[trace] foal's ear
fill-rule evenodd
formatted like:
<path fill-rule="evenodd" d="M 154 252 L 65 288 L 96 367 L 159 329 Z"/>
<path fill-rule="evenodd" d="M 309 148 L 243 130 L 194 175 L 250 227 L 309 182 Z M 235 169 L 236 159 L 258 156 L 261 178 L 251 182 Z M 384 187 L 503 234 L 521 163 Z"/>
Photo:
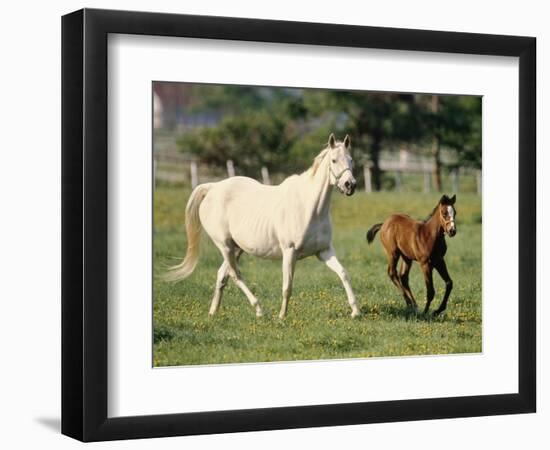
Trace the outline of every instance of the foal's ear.
<path fill-rule="evenodd" d="M 333 133 L 331 133 L 329 137 L 328 144 L 331 149 L 335 147 L 336 140 Z"/>
<path fill-rule="evenodd" d="M 344 145 L 346 149 L 349 149 L 351 144 L 351 141 L 349 135 L 346 135 L 344 139 Z"/>
<path fill-rule="evenodd" d="M 448 197 L 448 196 L 444 194 L 441 198 L 439 202 L 440 204 L 445 205 L 454 205 L 454 204 L 456 200 L 456 194 L 452 197 Z"/>

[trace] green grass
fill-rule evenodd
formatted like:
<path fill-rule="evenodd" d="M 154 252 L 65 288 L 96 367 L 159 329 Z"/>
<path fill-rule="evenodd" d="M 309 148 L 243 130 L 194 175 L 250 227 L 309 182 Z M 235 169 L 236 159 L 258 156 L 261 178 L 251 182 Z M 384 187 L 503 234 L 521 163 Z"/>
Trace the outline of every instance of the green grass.
<path fill-rule="evenodd" d="M 361 318 L 352 320 L 344 291 L 336 275 L 313 257 L 297 262 L 293 293 L 286 319 L 282 321 L 277 318 L 281 300 L 281 263 L 243 255 L 240 266 L 245 280 L 262 304 L 265 316 L 257 319 L 245 296 L 229 281 L 220 309 L 215 317 L 209 319 L 208 310 L 221 257 L 207 236 L 203 236 L 201 255 L 196 271 L 187 279 L 177 284 L 165 283 L 157 276 L 184 255 L 186 244 L 184 229 L 184 209 L 190 191 L 183 187 L 160 186 L 155 193 L 154 215 L 154 365 L 159 366 L 348 358 L 481 352 L 481 198 L 474 194 L 459 194 L 457 201 L 458 235 L 452 239 L 447 238 L 448 248 L 446 260 L 454 285 L 446 314 L 435 319 L 409 312 L 402 297 L 386 275 L 386 263 L 378 237 L 371 247 L 366 245 L 365 232 L 369 227 L 394 212 L 404 212 L 423 219 L 438 201 L 438 194 L 391 193 L 367 194 L 360 192 L 349 198 L 337 194 L 333 196 L 332 212 L 334 244 L 340 260 L 351 276 L 352 284 L 362 310 Z M 415 263 L 411 271 L 410 285 L 420 307 L 425 305 L 425 289 L 419 266 Z M 445 285 L 434 270 L 436 294 L 431 310 L 439 306 Z"/>

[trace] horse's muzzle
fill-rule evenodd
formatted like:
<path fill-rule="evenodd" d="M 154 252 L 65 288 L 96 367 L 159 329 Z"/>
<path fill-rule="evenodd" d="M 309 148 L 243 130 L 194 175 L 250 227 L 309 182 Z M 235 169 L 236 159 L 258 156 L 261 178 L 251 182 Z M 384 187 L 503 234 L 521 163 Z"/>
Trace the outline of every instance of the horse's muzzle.
<path fill-rule="evenodd" d="M 455 236 L 457 232 L 456 228 L 451 228 L 448 232 L 448 233 L 450 237 L 454 237 Z"/>
<path fill-rule="evenodd" d="M 350 196 L 354 194 L 356 187 L 357 183 L 354 181 L 346 181 L 344 185 L 346 189 L 345 194 L 348 196 Z"/>

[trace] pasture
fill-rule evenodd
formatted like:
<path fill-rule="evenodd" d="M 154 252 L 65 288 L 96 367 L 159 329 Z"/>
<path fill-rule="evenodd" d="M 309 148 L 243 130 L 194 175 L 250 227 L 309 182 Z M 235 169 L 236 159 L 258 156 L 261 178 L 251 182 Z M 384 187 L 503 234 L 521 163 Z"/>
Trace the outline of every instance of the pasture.
<path fill-rule="evenodd" d="M 169 266 L 180 261 L 185 254 L 184 211 L 190 191 L 186 186 L 160 186 L 156 189 L 154 197 L 153 364 L 157 366 L 352 358 L 482 352 L 481 257 L 481 196 L 458 193 L 456 202 L 458 233 L 453 239 L 446 238 L 449 249 L 445 257 L 454 285 L 446 313 L 436 319 L 407 311 L 404 298 L 386 275 L 386 260 L 378 238 L 368 247 L 364 234 L 372 224 L 383 221 L 392 212 L 404 212 L 416 218 L 425 218 L 439 200 L 439 194 L 381 192 L 368 195 L 360 191 L 350 198 L 334 192 L 332 205 L 333 241 L 339 259 L 348 272 L 362 312 L 361 318 L 352 319 L 344 290 L 337 276 L 314 257 L 299 261 L 296 267 L 293 291 L 287 317 L 281 321 L 277 317 L 281 303 L 281 263 L 242 255 L 240 266 L 245 281 L 261 302 L 265 316 L 256 319 L 253 307 L 230 280 L 225 290 L 221 306 L 216 316 L 207 317 L 217 272 L 223 258 L 204 234 L 199 262 L 194 273 L 187 279 L 175 284 L 164 282 L 159 276 Z M 410 285 L 420 309 L 425 305 L 425 287 L 419 266 L 415 262 L 410 275 Z M 431 310 L 439 307 L 445 284 L 434 271 L 435 298 Z"/>

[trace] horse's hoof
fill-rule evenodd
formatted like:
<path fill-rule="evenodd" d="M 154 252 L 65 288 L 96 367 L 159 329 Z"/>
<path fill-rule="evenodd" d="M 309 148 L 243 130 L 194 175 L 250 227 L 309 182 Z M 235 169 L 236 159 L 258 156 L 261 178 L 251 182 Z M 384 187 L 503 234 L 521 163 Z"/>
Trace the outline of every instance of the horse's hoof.
<path fill-rule="evenodd" d="M 352 310 L 351 316 L 352 318 L 356 318 L 360 316 L 361 314 L 359 310 L 354 310 L 353 312 Z"/>

